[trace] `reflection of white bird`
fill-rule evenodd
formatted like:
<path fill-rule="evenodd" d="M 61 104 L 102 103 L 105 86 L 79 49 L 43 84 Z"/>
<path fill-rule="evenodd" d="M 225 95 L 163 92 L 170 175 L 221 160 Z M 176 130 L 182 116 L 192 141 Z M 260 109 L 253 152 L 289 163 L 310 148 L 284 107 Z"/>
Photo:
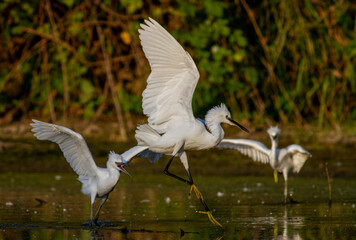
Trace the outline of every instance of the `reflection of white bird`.
<path fill-rule="evenodd" d="M 47 123 L 36 120 L 33 120 L 32 127 L 33 127 L 32 132 L 35 132 L 34 136 L 40 140 L 48 140 L 57 143 L 62 151 L 64 156 L 75 172 L 79 175 L 78 179 L 82 184 L 81 192 L 91 198 L 91 211 L 90 218 L 93 224 L 97 224 L 97 218 L 98 220 L 100 210 L 108 198 L 109 194 L 114 188 L 118 181 L 120 176 L 120 170 L 130 176 L 128 172 L 123 167 L 127 164 L 120 155 L 110 151 L 108 162 L 107 160 L 107 168 L 103 168 L 97 167 L 89 149 L 83 137 L 79 134 L 65 127 Z M 94 217 L 93 215 L 93 205 L 96 197 L 101 199 L 100 205 Z"/>
<path fill-rule="evenodd" d="M 308 158 L 312 155 L 302 147 L 298 145 L 294 144 L 282 149 L 277 149 L 278 143 L 278 137 L 280 133 L 280 129 L 277 127 L 270 127 L 267 131 L 271 139 L 272 143 L 271 149 L 268 149 L 263 143 L 251 140 L 245 139 L 223 139 L 218 147 L 235 149 L 245 155 L 249 156 L 255 161 L 266 163 L 270 163 L 271 167 L 275 170 L 274 174 L 276 183 L 278 180 L 278 172 L 282 172 L 284 177 L 285 183 L 284 194 L 285 204 L 287 200 L 287 185 L 288 173 L 290 169 L 297 173 L 298 173 Z"/>
<path fill-rule="evenodd" d="M 205 116 L 205 121 L 195 118 L 192 109 L 192 99 L 199 77 L 199 73 L 195 64 L 189 53 L 185 51 L 182 47 L 162 26 L 150 17 L 149 20 L 145 20 L 145 24 L 141 24 L 141 29 L 139 30 L 142 47 L 145 54 L 149 61 L 152 71 L 147 80 L 147 86 L 143 93 L 143 112 L 148 118 L 148 124 L 138 126 L 135 137 L 137 138 L 139 148 L 134 148 L 137 150 L 144 150 L 148 148 L 142 155 L 153 161 L 157 160 L 162 154 L 171 155 L 172 157 L 169 161 L 164 171 L 168 175 L 173 177 L 190 185 L 205 208 L 206 212 L 201 212 L 207 214 L 212 222 L 219 225 L 212 216 L 199 191 L 194 184 L 189 168 L 186 150 L 195 150 L 208 149 L 214 147 L 223 139 L 224 133 L 220 123 L 225 123 L 238 126 L 247 132 L 245 128 L 231 119 L 231 115 L 226 106 L 222 104 L 211 109 Z M 168 171 L 170 165 L 175 156 L 179 156 L 181 161 L 187 172 L 189 180 L 184 179 L 173 174 Z"/>
<path fill-rule="evenodd" d="M 274 224 L 274 232 L 275 236 L 274 236 L 273 240 L 300 240 L 302 239 L 298 231 L 298 227 L 302 226 L 306 223 L 304 223 L 304 218 L 302 217 L 289 217 L 287 213 L 287 207 L 285 204 L 284 212 L 284 216 L 276 219 L 278 224 Z M 281 222 L 284 225 L 281 227 L 283 230 L 282 234 L 278 235 L 279 231 L 279 226 Z M 293 235 L 289 234 L 288 233 L 288 228 L 292 228 L 293 230 Z"/>

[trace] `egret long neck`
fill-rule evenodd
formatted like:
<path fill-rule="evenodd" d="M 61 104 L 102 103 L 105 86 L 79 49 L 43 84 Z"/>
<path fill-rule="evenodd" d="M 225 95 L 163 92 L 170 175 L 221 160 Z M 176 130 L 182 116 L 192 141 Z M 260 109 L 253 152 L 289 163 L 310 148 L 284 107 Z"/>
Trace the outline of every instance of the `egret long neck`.
<path fill-rule="evenodd" d="M 108 173 L 108 177 L 114 179 L 118 179 L 120 175 L 120 173 L 108 160 L 107 164 L 107 168 L 106 168 Z"/>
<path fill-rule="evenodd" d="M 278 164 L 277 153 L 278 142 L 275 138 L 274 140 L 271 136 L 272 143 L 271 150 L 271 165 L 274 170 L 276 168 Z"/>
<path fill-rule="evenodd" d="M 222 126 L 221 128 L 221 123 L 215 120 L 211 117 L 206 117 L 206 125 L 211 134 L 212 134 L 215 141 L 214 143 L 215 145 L 219 143 L 224 137 L 224 132 Z"/>

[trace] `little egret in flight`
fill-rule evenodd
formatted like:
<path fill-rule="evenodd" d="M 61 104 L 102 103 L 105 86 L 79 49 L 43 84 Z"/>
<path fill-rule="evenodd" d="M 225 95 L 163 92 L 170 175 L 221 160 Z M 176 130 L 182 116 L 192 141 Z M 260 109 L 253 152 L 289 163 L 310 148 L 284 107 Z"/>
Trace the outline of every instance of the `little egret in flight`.
<path fill-rule="evenodd" d="M 182 47 L 161 25 L 151 18 L 140 25 L 139 34 L 144 53 L 148 60 L 151 68 L 151 72 L 147 80 L 147 86 L 143 93 L 143 112 L 148 118 L 148 124 L 144 124 L 137 127 L 135 136 L 138 144 L 132 152 L 134 154 L 141 151 L 144 151 L 141 155 L 148 158 L 152 161 L 156 160 L 163 154 L 172 156 L 169 161 L 164 170 L 166 174 L 179 180 L 191 186 L 190 193 L 194 190 L 197 197 L 201 202 L 205 208 L 205 212 L 200 212 L 208 215 L 209 219 L 215 224 L 221 226 L 213 217 L 200 192 L 194 184 L 192 176 L 189 169 L 188 160 L 186 153 L 187 150 L 197 150 L 208 149 L 216 146 L 224 138 L 224 132 L 221 123 L 225 123 L 237 126 L 247 132 L 247 129 L 231 119 L 231 115 L 226 106 L 222 104 L 209 110 L 205 117 L 205 121 L 194 117 L 191 104 L 194 91 L 198 82 L 199 76 L 198 70 L 191 56 Z M 169 168 L 175 156 L 179 156 L 182 163 L 188 175 L 189 180 L 184 179 L 169 172 Z M 130 158 L 129 154 L 125 154 Z"/>
<path fill-rule="evenodd" d="M 281 149 L 277 149 L 278 143 L 278 138 L 281 130 L 277 127 L 270 127 L 267 131 L 269 135 L 272 142 L 272 146 L 270 150 L 262 143 L 257 141 L 245 139 L 223 139 L 217 147 L 235 149 L 245 155 L 249 156 L 255 161 L 266 163 L 270 163 L 271 167 L 275 170 L 274 175 L 275 182 L 278 182 L 278 172 L 284 173 L 283 174 L 285 182 L 284 194 L 284 198 L 285 204 L 287 201 L 287 187 L 288 173 L 291 168 L 294 172 L 298 173 L 304 164 L 307 159 L 312 156 L 309 152 L 299 145 L 293 144 L 285 148 Z"/>
<path fill-rule="evenodd" d="M 48 140 L 57 143 L 62 151 L 67 161 L 73 169 L 79 176 L 78 179 L 82 184 L 81 192 L 91 198 L 91 209 L 90 218 L 93 225 L 98 225 L 97 221 L 99 216 L 99 213 L 103 205 L 106 201 L 111 191 L 113 190 L 119 179 L 121 171 L 125 173 L 131 177 L 129 173 L 123 167 L 128 164 L 120 155 L 110 151 L 108 162 L 107 160 L 106 168 L 97 167 L 90 151 L 84 139 L 80 134 L 62 126 L 47 123 L 36 120 L 33 120 L 34 123 L 29 124 L 33 127 L 32 131 L 37 139 L 42 140 Z M 101 198 L 100 205 L 94 217 L 93 215 L 93 207 L 95 198 Z"/>

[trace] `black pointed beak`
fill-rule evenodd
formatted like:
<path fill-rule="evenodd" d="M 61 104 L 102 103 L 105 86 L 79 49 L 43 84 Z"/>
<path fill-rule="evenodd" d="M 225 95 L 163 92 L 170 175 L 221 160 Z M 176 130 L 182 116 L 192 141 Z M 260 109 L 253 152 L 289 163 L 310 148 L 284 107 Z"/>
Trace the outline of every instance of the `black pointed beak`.
<path fill-rule="evenodd" d="M 119 169 L 130 177 L 133 177 L 125 170 L 124 166 L 129 165 L 126 163 L 120 163 L 122 164 L 117 164 L 117 165 Z"/>
<path fill-rule="evenodd" d="M 228 118 L 229 121 L 240 128 L 241 129 L 246 132 L 249 133 L 249 131 L 243 126 L 232 119 L 230 118 Z"/>

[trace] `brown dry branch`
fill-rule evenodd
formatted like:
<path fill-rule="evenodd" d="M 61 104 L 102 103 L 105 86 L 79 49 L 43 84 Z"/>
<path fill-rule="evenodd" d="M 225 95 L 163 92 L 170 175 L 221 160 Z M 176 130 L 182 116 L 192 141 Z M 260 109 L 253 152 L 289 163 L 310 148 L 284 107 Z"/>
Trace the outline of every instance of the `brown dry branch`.
<path fill-rule="evenodd" d="M 330 177 L 328 169 L 328 162 L 325 162 L 325 169 L 328 183 L 329 191 L 329 202 L 328 202 L 331 207 L 332 204 L 332 199 L 331 184 Z"/>
<path fill-rule="evenodd" d="M 10 78 L 14 76 L 18 71 L 20 67 L 20 65 L 26 61 L 27 61 L 40 52 L 41 52 L 44 47 L 47 40 L 43 39 L 36 44 L 30 49 L 28 50 L 24 50 L 23 53 L 18 61 L 11 66 L 13 66 L 11 70 L 4 78 L 1 83 L 0 88 L 0 93 L 4 90 L 6 85 Z"/>
<path fill-rule="evenodd" d="M 61 68 L 61 69 L 63 73 L 63 77 L 64 97 L 64 101 L 63 118 L 67 120 L 68 115 L 69 101 L 69 96 L 68 77 L 68 73 L 67 66 L 65 60 L 63 56 L 64 54 L 62 45 L 57 43 L 57 48 L 60 56 Z M 52 28 L 53 34 L 55 38 L 59 39 L 59 34 L 57 30 L 57 26 L 54 18 L 50 3 L 50 0 L 47 0 L 45 6 L 50 22 Z"/>
<path fill-rule="evenodd" d="M 118 99 L 116 95 L 116 90 L 112 72 L 111 67 L 110 57 L 106 50 L 105 45 L 105 41 L 103 32 L 101 26 L 97 23 L 95 24 L 99 39 L 102 51 L 104 57 L 105 67 L 107 78 L 108 83 L 111 91 L 112 99 L 114 104 L 119 125 L 120 137 L 121 137 L 123 141 L 127 141 L 127 135 L 125 125 L 123 118 L 122 112 Z M 96 15 L 93 10 L 93 16 L 94 14 L 96 20 Z"/>
<path fill-rule="evenodd" d="M 114 17 L 118 20 L 122 22 L 123 21 L 128 21 L 137 20 L 141 18 L 143 18 L 143 14 L 139 14 L 127 15 L 121 14 L 115 11 L 114 11 L 103 4 L 101 4 L 99 5 L 102 10 Z"/>
<path fill-rule="evenodd" d="M 245 0 L 240 0 L 247 13 L 260 42 L 265 54 L 266 59 L 261 58 L 261 62 L 266 68 L 269 74 L 268 79 L 272 81 L 273 85 L 277 86 L 282 93 L 284 97 L 289 103 L 293 108 L 295 115 L 297 119 L 296 124 L 300 127 L 304 118 L 301 115 L 299 110 L 293 100 L 292 100 L 284 86 L 278 77 L 275 75 L 274 68 L 281 53 L 285 44 L 285 40 L 287 31 L 287 28 L 284 32 L 274 57 L 272 61 L 270 54 L 271 52 L 268 47 L 266 38 L 263 35 L 257 23 L 253 12 L 248 5 Z M 281 118 L 283 122 L 287 122 L 287 116 L 280 110 L 278 110 Z M 278 95 L 278 89 L 275 93 Z M 276 42 L 278 40 L 278 36 L 277 38 Z"/>
<path fill-rule="evenodd" d="M 25 27 L 21 27 L 21 30 L 24 32 L 38 36 L 46 40 L 50 40 L 61 46 L 66 48 L 69 52 L 73 53 L 74 56 L 83 64 L 84 64 L 88 66 L 90 65 L 90 63 L 78 53 L 76 49 L 67 42 L 66 42 L 51 34 L 44 33 L 34 29 Z"/>
<path fill-rule="evenodd" d="M 52 122 L 56 122 L 56 115 L 54 110 L 53 97 L 53 93 L 52 93 L 50 80 L 48 66 L 48 53 L 47 51 L 43 51 L 43 73 L 45 77 L 47 82 L 48 94 L 48 104 L 50 112 L 51 120 Z"/>
<path fill-rule="evenodd" d="M 105 110 L 107 97 L 108 97 L 109 87 L 108 81 L 105 81 L 104 90 L 102 96 L 101 94 L 102 100 L 102 101 L 98 108 L 97 109 L 95 113 L 91 119 L 89 125 L 96 122 L 99 118 L 104 110 Z"/>

